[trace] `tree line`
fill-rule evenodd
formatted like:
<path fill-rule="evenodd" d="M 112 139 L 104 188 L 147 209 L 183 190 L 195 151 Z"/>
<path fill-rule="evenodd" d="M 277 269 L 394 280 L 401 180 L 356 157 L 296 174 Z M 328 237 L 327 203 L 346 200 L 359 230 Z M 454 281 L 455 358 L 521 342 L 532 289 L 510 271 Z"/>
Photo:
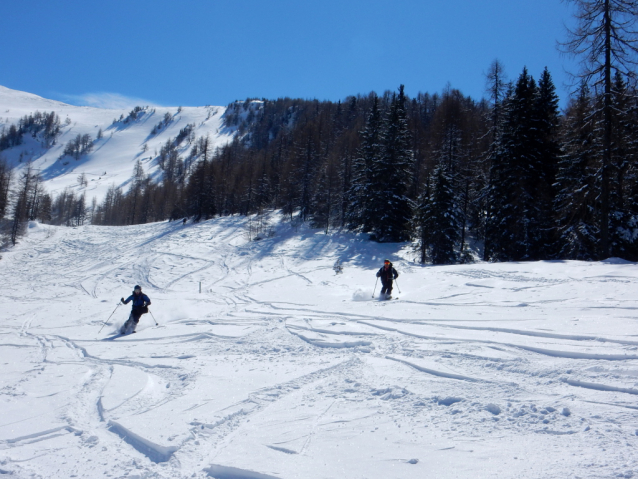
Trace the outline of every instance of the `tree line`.
<path fill-rule="evenodd" d="M 472 261 L 470 241 L 479 240 L 484 261 L 559 259 L 598 260 L 612 255 L 638 261 L 638 174 L 636 162 L 638 106 L 635 76 L 636 33 L 633 29 L 638 3 L 633 0 L 575 0 L 577 25 L 562 48 L 582 59 L 582 69 L 576 76 L 577 86 L 562 113 L 551 74 L 546 68 L 536 79 L 525 68 L 514 81 L 507 81 L 502 64 L 495 60 L 487 72 L 487 98 L 477 101 L 450 87 L 439 94 L 421 93 L 410 99 L 403 89 L 348 97 L 342 102 L 292 99 L 264 100 L 249 99 L 229 105 L 225 115 L 225 127 L 237 131 L 233 142 L 212 151 L 208 137 L 195 138 L 191 127 L 164 145 L 156 161 L 164 173 L 161 183 L 153 183 L 137 161 L 128 191 L 112 186 L 103 202 L 90 209 L 93 224 L 122 225 L 191 217 L 195 222 L 221 215 L 251 215 L 278 208 L 291 218 L 322 229 L 343 228 L 368 234 L 378 242 L 413 241 L 419 261 L 443 264 Z M 57 220 L 78 221 L 79 213 L 59 214 L 65 208 L 53 206 Z"/>
<path fill-rule="evenodd" d="M 177 149 L 183 139 L 168 142 L 162 149 L 165 174 L 162 183 L 152 183 L 138 162 L 128 192 L 113 187 L 93 216 L 94 223 L 118 225 L 191 217 L 196 221 L 220 215 L 257 214 L 273 209 L 322 229 L 342 228 L 370 234 L 372 239 L 380 242 L 414 240 L 420 261 L 441 264 L 470 260 L 469 238 L 484 242 L 483 259 L 491 261 L 531 260 L 556 258 L 595 259 L 605 256 L 600 250 L 602 139 L 601 95 L 583 83 L 561 114 L 551 74 L 545 69 L 536 81 L 525 68 L 515 82 L 505 82 L 502 64 L 495 62 L 488 71 L 488 98 L 478 102 L 449 87 L 441 94 L 421 94 L 409 99 L 401 85 L 397 92 L 352 96 L 341 102 L 288 99 L 237 102 L 228 107 L 225 126 L 238 130 L 234 142 L 212 152 L 207 138 L 194 139 L 187 155 L 192 165 L 188 170 Z M 634 240 L 637 192 L 635 151 L 638 139 L 636 91 L 619 72 L 612 89 L 614 131 L 611 171 L 610 254 L 638 260 L 638 246 Z"/>
<path fill-rule="evenodd" d="M 89 206 L 84 195 L 69 189 L 54 198 L 43 191 L 32 170 L 19 179 L 23 201 L 13 201 L 23 219 L 38 219 L 55 224 L 80 225 L 88 221 L 104 225 L 124 225 L 190 217 L 197 221 L 220 215 L 257 214 L 274 209 L 324 230 L 337 227 L 370 234 L 373 241 L 414 241 L 419 261 L 443 264 L 470 261 L 469 239 L 483 242 L 483 259 L 491 261 L 555 259 L 600 259 L 600 217 L 602 152 L 602 97 L 583 82 L 562 115 L 550 73 L 546 69 L 536 81 L 525 69 L 514 83 L 505 81 L 502 64 L 494 61 L 488 72 L 488 97 L 478 102 L 449 87 L 440 94 L 421 94 L 409 99 L 401 85 L 398 91 L 348 97 L 344 102 L 290 99 L 250 100 L 229 105 L 225 127 L 237 129 L 235 141 L 213 152 L 208 137 L 195 138 L 191 124 L 161 147 L 157 161 L 164 174 L 161 183 L 152 182 L 138 160 L 127 192 L 112 185 L 102 203 Z M 612 90 L 614 128 L 611 174 L 610 254 L 632 259 L 638 258 L 638 250 L 634 240 L 638 186 L 635 163 L 637 106 L 635 88 L 618 72 Z M 10 202 L 8 184 L 9 169 L 0 172 L 0 211 L 5 213 Z"/>

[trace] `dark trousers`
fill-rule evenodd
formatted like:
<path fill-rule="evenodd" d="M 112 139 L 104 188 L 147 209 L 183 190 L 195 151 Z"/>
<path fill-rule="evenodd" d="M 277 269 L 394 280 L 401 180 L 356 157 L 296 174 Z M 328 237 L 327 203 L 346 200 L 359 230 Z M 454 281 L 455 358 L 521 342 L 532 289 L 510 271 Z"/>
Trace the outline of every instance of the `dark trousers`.
<path fill-rule="evenodd" d="M 390 278 L 389 280 L 382 280 L 382 285 L 381 294 L 391 294 L 393 286 L 393 282 Z"/>
<path fill-rule="evenodd" d="M 135 324 L 139 323 L 140 318 L 144 313 L 141 309 L 135 308 L 133 308 L 130 315 L 130 319 L 132 319 L 135 323 Z"/>
<path fill-rule="evenodd" d="M 140 318 L 142 314 L 139 310 L 133 309 L 130 314 L 128 319 L 121 328 L 120 331 L 121 334 L 125 334 L 127 331 L 134 332 L 136 328 Z"/>

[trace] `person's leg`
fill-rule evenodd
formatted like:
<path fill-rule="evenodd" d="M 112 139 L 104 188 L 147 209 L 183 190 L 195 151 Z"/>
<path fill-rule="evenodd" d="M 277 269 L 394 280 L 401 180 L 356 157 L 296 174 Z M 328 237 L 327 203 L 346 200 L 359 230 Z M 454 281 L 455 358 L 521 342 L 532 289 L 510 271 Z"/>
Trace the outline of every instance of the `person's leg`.
<path fill-rule="evenodd" d="M 141 315 L 139 312 L 136 311 L 131 313 L 132 318 L 133 322 L 132 327 L 132 332 L 135 332 L 135 330 L 139 322 Z"/>
<path fill-rule="evenodd" d="M 121 334 L 125 334 L 129 328 L 133 320 L 133 314 L 131 311 L 131 313 L 129 316 L 129 317 L 122 326 L 121 325 L 120 332 Z"/>

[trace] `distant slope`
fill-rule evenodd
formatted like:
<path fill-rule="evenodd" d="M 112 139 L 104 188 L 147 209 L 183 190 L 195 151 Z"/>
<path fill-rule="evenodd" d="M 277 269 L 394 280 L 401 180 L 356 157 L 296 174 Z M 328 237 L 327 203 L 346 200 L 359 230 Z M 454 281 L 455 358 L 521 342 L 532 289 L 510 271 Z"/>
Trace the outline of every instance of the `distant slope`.
<path fill-rule="evenodd" d="M 67 188 L 73 188 L 79 195 L 85 190 L 88 202 L 95 196 L 100 202 L 110 185 L 125 186 L 132 174 L 135 161 L 140 159 L 146 172 L 157 179 L 162 176 L 156 160 L 161 146 L 178 135 L 179 131 L 189 124 L 194 124 L 194 138 L 209 135 L 212 149 L 224 145 L 233 138 L 235 130 L 224 128 L 223 118 L 226 108 L 213 106 L 193 107 L 150 107 L 141 112 L 137 119 L 126 123 L 113 121 L 129 115 L 131 109 L 106 109 L 74 106 L 0 86 L 0 131 L 18 123 L 20 118 L 37 112 L 56 112 L 62 122 L 62 129 L 55 145 L 48 149 L 36 140 L 25 134 L 22 144 L 0 152 L 13 165 L 20 168 L 29 160 L 41 171 L 48 192 L 56 194 Z M 91 136 L 94 141 L 92 151 L 77 160 L 68 156 L 62 157 L 65 145 L 79 134 Z M 168 112 L 172 120 L 154 135 L 150 133 L 164 118 Z M 180 145 L 180 154 L 185 157 L 193 146 L 186 141 Z M 83 173 L 87 174 L 88 186 L 84 188 L 78 184 L 78 176 Z M 100 128 L 104 134 L 102 139 L 96 140 Z"/>

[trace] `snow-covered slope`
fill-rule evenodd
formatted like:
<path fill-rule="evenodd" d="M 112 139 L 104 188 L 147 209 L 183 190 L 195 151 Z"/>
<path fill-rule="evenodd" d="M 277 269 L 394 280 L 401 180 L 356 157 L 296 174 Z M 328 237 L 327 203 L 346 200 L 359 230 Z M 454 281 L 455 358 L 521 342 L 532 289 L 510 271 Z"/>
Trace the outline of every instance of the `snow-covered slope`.
<path fill-rule="evenodd" d="M 158 176 L 157 154 L 168 139 L 174 139 L 187 124 L 195 124 L 194 137 L 209 136 L 212 149 L 227 143 L 233 137 L 233 131 L 223 127 L 223 115 L 226 107 L 162 107 L 150 106 L 134 121 L 127 123 L 119 122 L 113 125 L 113 120 L 128 116 L 131 109 L 116 110 L 74 106 L 0 86 L 0 130 L 18 122 L 24 116 L 39 112 L 56 112 L 62 122 L 62 131 L 53 148 L 44 148 L 41 143 L 26 135 L 23 144 L 0 152 L 13 165 L 20 167 L 30 160 L 43 176 L 47 191 L 56 194 L 66 188 L 73 188 L 80 194 L 85 191 L 88 204 L 94 196 L 100 201 L 112 184 L 119 186 L 125 185 L 132 175 L 135 161 L 140 159 L 146 172 Z M 67 143 L 79 135 L 89 134 L 94 141 L 93 150 L 77 160 L 67 156 L 60 159 Z M 168 113 L 173 120 L 155 135 L 151 134 L 153 128 L 161 122 Z M 89 185 L 85 188 L 78 184 L 78 175 L 85 173 Z M 180 147 L 184 157 L 192 145 L 185 143 Z M 103 139 L 97 140 L 99 129 L 103 131 Z"/>
<path fill-rule="evenodd" d="M 248 242 L 247 218 L 227 217 L 196 224 L 162 223 L 128 227 L 96 227 L 62 228 L 32 224 L 24 241 L 0 260 L 0 473 L 20 478 L 83 477 L 263 479 L 324 478 L 601 478 L 638 476 L 638 265 L 617 261 L 595 263 L 549 262 L 420 267 L 409 260 L 408 251 L 345 234 L 326 234 L 277 222 L 274 237 Z M 116 337 L 116 329 L 128 316 L 128 307 L 115 305 L 139 283 L 152 300 L 151 315 L 143 316 L 136 335 Z M 390 257 L 401 274 L 392 301 L 372 299 L 376 271 L 384 257 Z M 344 271 L 338 275 L 332 266 L 341 259 Z"/>

